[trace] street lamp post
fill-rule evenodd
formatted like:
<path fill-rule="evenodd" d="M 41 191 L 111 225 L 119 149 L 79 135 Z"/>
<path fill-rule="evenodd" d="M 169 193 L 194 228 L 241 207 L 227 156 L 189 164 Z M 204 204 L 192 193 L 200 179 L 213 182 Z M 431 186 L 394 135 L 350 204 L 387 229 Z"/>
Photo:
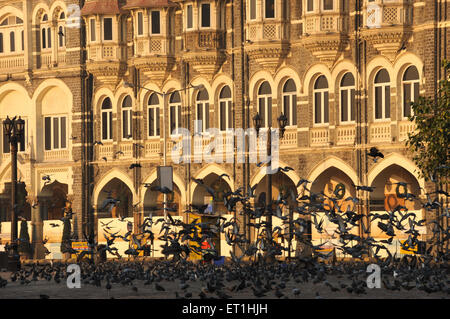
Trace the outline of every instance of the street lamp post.
<path fill-rule="evenodd" d="M 199 90 L 204 88 L 204 85 L 201 84 L 196 86 L 189 86 L 185 88 L 168 92 L 159 92 L 142 86 L 136 85 L 137 88 L 141 88 L 154 93 L 162 97 L 163 101 L 163 138 L 164 142 L 163 153 L 163 165 L 166 166 L 167 164 L 167 145 L 166 122 L 167 117 L 165 113 L 166 111 L 166 97 L 171 94 L 182 91 L 186 89 L 194 88 Z M 164 191 L 163 196 L 163 201 L 164 219 L 167 220 L 167 195 Z M 134 88 L 135 86 L 134 84 L 127 82 L 123 82 L 123 86 L 127 88 Z"/>
<path fill-rule="evenodd" d="M 267 194 L 266 198 L 267 214 L 267 221 L 268 228 L 267 226 L 266 236 L 269 243 L 272 243 L 272 190 L 272 174 L 268 173 L 267 175 Z M 272 145 L 271 140 L 271 129 L 272 131 L 271 123 L 269 123 L 268 131 L 267 144 L 268 167 L 271 167 L 272 163 L 271 152 Z M 286 124 L 287 126 L 287 117 L 282 113 L 277 119 L 279 125 L 280 131 L 280 139 L 282 139 L 284 135 Z M 254 125 L 258 135 L 260 130 L 262 126 L 262 119 L 258 112 L 253 118 Z"/>
<path fill-rule="evenodd" d="M 11 120 L 8 116 L 3 122 L 4 133 L 6 136 L 10 144 L 11 162 L 11 239 L 8 260 L 8 270 L 13 271 L 17 271 L 20 267 L 20 259 L 18 253 L 18 245 L 17 240 L 18 234 L 17 213 L 17 162 L 18 142 L 23 137 L 24 131 L 25 121 L 19 117 L 20 118 L 15 117 Z"/>

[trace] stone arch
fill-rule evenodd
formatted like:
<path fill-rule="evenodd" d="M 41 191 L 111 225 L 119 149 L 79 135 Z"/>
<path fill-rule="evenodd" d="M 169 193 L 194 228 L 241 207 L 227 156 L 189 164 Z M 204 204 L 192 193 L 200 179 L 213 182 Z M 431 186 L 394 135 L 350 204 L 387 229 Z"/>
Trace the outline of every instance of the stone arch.
<path fill-rule="evenodd" d="M 380 161 L 375 165 L 371 168 L 368 174 L 368 185 L 372 185 L 373 182 L 378 175 L 385 169 L 392 165 L 397 165 L 403 168 L 415 177 L 420 187 L 424 190 L 425 188 L 425 183 L 424 179 L 419 177 L 419 170 L 415 164 L 409 159 L 397 153 L 391 153 L 386 155 L 384 159 Z"/>
<path fill-rule="evenodd" d="M 390 78 L 391 88 L 396 87 L 396 80 L 397 76 L 396 75 L 393 67 L 390 61 L 384 56 L 378 55 L 372 59 L 367 63 L 366 72 L 366 87 L 369 88 L 369 95 L 372 90 L 375 77 L 379 70 L 385 68 L 388 73 Z"/>
<path fill-rule="evenodd" d="M 214 92 L 212 87 L 210 83 L 205 77 L 199 76 L 198 76 L 191 81 L 191 85 L 195 86 L 200 84 L 204 85 L 204 89 L 208 92 L 209 99 L 209 103 L 210 107 L 214 105 Z M 196 103 L 197 94 L 199 90 L 190 89 L 188 92 L 188 96 L 190 93 L 190 98 L 189 100 L 191 105 L 195 105 Z M 195 111 L 194 114 L 196 114 Z"/>
<path fill-rule="evenodd" d="M 308 180 L 313 182 L 326 170 L 332 167 L 334 167 L 339 170 L 346 174 L 351 180 L 354 185 L 359 185 L 360 183 L 357 175 L 353 168 L 348 164 L 341 159 L 334 156 L 330 156 L 313 167 L 308 175 Z"/>
<path fill-rule="evenodd" d="M 206 177 L 211 174 L 215 174 L 219 176 L 222 174 L 226 174 L 230 175 L 230 179 L 224 177 L 225 183 L 226 181 L 232 191 L 236 190 L 235 189 L 234 181 L 231 179 L 231 175 L 220 166 L 216 164 L 209 164 L 201 169 L 195 176 L 196 179 L 202 179 Z M 194 193 L 196 186 L 197 186 L 195 182 L 190 182 L 190 202 L 192 202 Z"/>
<path fill-rule="evenodd" d="M 23 21 L 23 12 L 15 7 L 7 5 L 8 6 L 5 6 L 0 9 L 0 20 L 1 20 L 8 15 L 14 15 L 22 19 Z"/>
<path fill-rule="evenodd" d="M 278 70 L 274 78 L 274 82 L 276 83 L 277 93 L 281 93 L 284 85 L 288 79 L 292 79 L 296 86 L 297 90 L 296 94 L 297 93 L 299 96 L 302 91 L 303 88 L 301 79 L 300 78 L 297 71 L 291 66 L 283 66 L 282 68 Z"/>
<path fill-rule="evenodd" d="M 350 60 L 346 59 L 341 61 L 340 61 L 334 66 L 332 70 L 331 77 L 335 80 L 334 87 L 337 89 L 339 89 L 342 78 L 346 73 L 350 72 L 353 76 L 355 80 L 355 86 L 357 86 L 356 80 L 361 77 L 358 75 L 358 71 L 355 65 Z"/>
<path fill-rule="evenodd" d="M 101 105 L 104 99 L 104 98 L 109 97 L 111 101 L 113 114 L 118 112 L 117 111 L 117 106 L 116 99 L 113 93 L 109 88 L 103 87 L 102 87 L 95 92 L 93 100 L 94 101 L 93 106 L 94 104 L 94 114 L 100 114 Z"/>
<path fill-rule="evenodd" d="M 313 65 L 308 69 L 303 77 L 303 95 L 308 95 L 310 91 L 314 86 L 314 82 L 320 75 L 324 75 L 328 82 L 329 90 L 330 92 L 334 92 L 334 81 L 332 81 L 332 77 L 331 73 L 329 69 L 325 64 L 321 63 L 318 63 Z"/>
<path fill-rule="evenodd" d="M 271 74 L 267 71 L 262 70 L 257 72 L 250 78 L 249 85 L 249 98 L 251 102 L 255 101 L 259 87 L 263 82 L 267 81 L 269 84 L 271 88 L 272 92 L 272 99 L 276 99 L 276 87 L 277 89 L 276 83 L 273 78 Z M 254 103 L 250 103 L 250 108 L 256 107 L 258 106 Z"/>
<path fill-rule="evenodd" d="M 182 205 L 186 205 L 188 201 L 187 195 L 183 180 L 174 172 L 173 173 L 173 181 L 181 192 L 181 203 Z M 152 173 L 145 178 L 143 184 L 146 184 L 150 184 L 157 180 L 157 170 L 154 170 Z M 142 199 L 145 196 L 146 188 L 144 185 L 142 185 L 139 191 Z"/>
<path fill-rule="evenodd" d="M 419 77 L 421 85 L 423 85 L 425 81 L 424 78 L 424 63 L 419 57 L 414 54 L 410 52 L 404 52 L 397 57 L 394 63 L 394 72 L 396 76 L 397 81 L 397 86 L 400 84 L 404 73 L 409 66 L 415 66 L 419 73 Z"/>
<path fill-rule="evenodd" d="M 258 170 L 258 171 L 250 180 L 250 184 L 252 187 L 257 184 L 261 182 L 263 178 L 267 175 L 266 173 L 266 169 L 267 168 L 263 167 Z M 300 178 L 296 172 L 291 170 L 287 172 L 283 172 L 286 176 L 290 178 L 295 185 L 300 181 Z M 279 167 L 284 167 L 288 166 L 288 164 L 280 160 L 279 163 Z M 297 191 L 301 190 L 300 186 L 298 189 L 297 187 Z"/>
<path fill-rule="evenodd" d="M 132 199 L 134 200 L 137 198 L 132 179 L 123 171 L 117 168 L 113 168 L 102 177 L 96 184 L 93 191 L 92 198 L 92 202 L 96 205 L 102 190 L 109 182 L 116 178 L 125 184 L 130 190 L 132 194 Z"/>
<path fill-rule="evenodd" d="M 144 85 L 144 87 L 148 89 L 141 89 L 138 95 L 139 104 L 136 107 L 137 110 L 145 112 L 147 105 L 148 99 L 154 92 L 162 93 L 163 91 L 158 85 L 153 82 L 149 82 Z M 162 108 L 163 104 L 162 97 L 158 94 L 157 94 L 160 101 L 160 107 Z M 134 96 L 131 97 L 134 99 Z"/>
<path fill-rule="evenodd" d="M 62 1 L 58 0 L 59 1 L 55 1 L 51 6 L 49 11 L 51 14 L 52 19 L 54 19 L 58 20 L 60 12 L 62 11 L 66 13 L 67 12 L 67 8 L 66 4 Z"/>
<path fill-rule="evenodd" d="M 40 21 L 43 13 L 49 14 L 50 12 L 50 10 L 47 4 L 40 2 L 34 8 L 32 15 L 32 25 L 36 25 L 40 24 Z M 51 18 L 50 16 L 49 19 Z"/>

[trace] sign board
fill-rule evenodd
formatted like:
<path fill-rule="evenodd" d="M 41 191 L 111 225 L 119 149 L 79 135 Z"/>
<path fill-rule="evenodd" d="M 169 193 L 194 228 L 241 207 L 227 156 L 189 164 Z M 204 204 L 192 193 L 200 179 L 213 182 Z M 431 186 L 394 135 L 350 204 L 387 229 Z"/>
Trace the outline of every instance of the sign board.
<path fill-rule="evenodd" d="M 72 247 L 74 250 L 81 251 L 88 251 L 89 249 L 88 243 L 86 242 L 72 242 Z"/>
<path fill-rule="evenodd" d="M 171 191 L 173 191 L 173 167 L 171 166 L 158 166 L 157 169 L 157 177 L 158 185 L 162 188 L 166 187 L 167 188 Z"/>

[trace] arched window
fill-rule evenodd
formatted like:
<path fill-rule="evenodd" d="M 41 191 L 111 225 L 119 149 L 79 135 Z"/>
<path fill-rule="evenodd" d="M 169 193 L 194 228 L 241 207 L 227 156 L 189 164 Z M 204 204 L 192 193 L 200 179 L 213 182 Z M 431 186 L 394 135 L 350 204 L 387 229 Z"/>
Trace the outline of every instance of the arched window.
<path fill-rule="evenodd" d="M 181 122 L 182 117 L 181 114 L 181 101 L 180 94 L 177 92 L 173 92 L 175 93 L 172 93 L 169 100 L 170 116 L 170 134 L 173 134 L 175 129 L 180 128 L 182 123 Z"/>
<path fill-rule="evenodd" d="M 122 138 L 125 139 L 132 139 L 132 100 L 130 96 L 126 96 L 122 103 Z"/>
<path fill-rule="evenodd" d="M 41 42 L 42 48 L 42 49 L 46 49 L 47 48 L 46 35 L 46 30 L 44 27 L 41 31 L 42 39 L 42 44 Z"/>
<path fill-rule="evenodd" d="M 160 134 L 160 114 L 159 99 L 157 94 L 153 93 L 149 98 L 148 103 L 148 132 L 149 137 L 153 137 L 161 135 Z"/>
<path fill-rule="evenodd" d="M 102 122 L 102 140 L 108 141 L 112 140 L 113 136 L 112 121 L 112 104 L 110 98 L 106 97 L 102 103 L 101 110 Z"/>
<path fill-rule="evenodd" d="M 340 88 L 340 100 L 341 104 L 340 113 L 340 122 L 343 123 L 355 121 L 355 80 L 352 74 L 349 72 L 344 75 L 341 81 Z"/>
<path fill-rule="evenodd" d="M 10 31 L 10 50 L 11 52 L 15 52 L 15 34 L 13 30 L 11 33 Z"/>
<path fill-rule="evenodd" d="M 408 117 L 412 115 L 412 110 L 411 103 L 417 101 L 419 96 L 419 74 L 417 68 L 413 66 L 408 67 L 403 76 L 402 86 L 403 88 L 403 116 L 404 118 Z"/>
<path fill-rule="evenodd" d="M 63 27 L 64 26 L 59 26 L 58 31 L 59 47 L 61 47 L 65 46 L 64 35 L 65 37 L 65 31 Z"/>
<path fill-rule="evenodd" d="M 261 115 L 262 123 L 262 127 L 269 127 L 270 124 L 271 126 L 272 120 L 272 98 L 271 94 L 272 94 L 271 88 L 269 83 L 266 81 L 267 82 L 263 82 L 259 88 L 258 93 L 258 110 L 260 117 Z"/>
<path fill-rule="evenodd" d="M 314 87 L 314 124 L 325 124 L 329 122 L 329 101 L 328 82 L 324 75 L 321 75 L 316 81 Z"/>
<path fill-rule="evenodd" d="M 283 102 L 283 112 L 287 119 L 288 119 L 287 126 L 297 126 L 297 119 L 296 112 L 297 102 L 296 87 L 295 83 L 291 78 L 284 84 L 282 98 Z"/>
<path fill-rule="evenodd" d="M 206 89 L 203 89 L 198 92 L 196 102 L 197 118 L 196 116 L 197 121 L 195 133 L 204 133 L 209 127 L 209 97 L 208 93 Z"/>
<path fill-rule="evenodd" d="M 220 129 L 221 131 L 225 131 L 231 129 L 232 129 L 233 125 L 232 124 L 232 94 L 229 86 L 224 86 L 220 92 L 219 97 L 219 117 Z"/>
<path fill-rule="evenodd" d="M 0 33 L 0 53 L 3 53 L 4 52 L 3 41 L 3 33 Z"/>
<path fill-rule="evenodd" d="M 375 119 L 390 119 L 390 78 L 388 73 L 385 69 L 381 69 L 375 77 L 374 85 L 375 95 Z"/>

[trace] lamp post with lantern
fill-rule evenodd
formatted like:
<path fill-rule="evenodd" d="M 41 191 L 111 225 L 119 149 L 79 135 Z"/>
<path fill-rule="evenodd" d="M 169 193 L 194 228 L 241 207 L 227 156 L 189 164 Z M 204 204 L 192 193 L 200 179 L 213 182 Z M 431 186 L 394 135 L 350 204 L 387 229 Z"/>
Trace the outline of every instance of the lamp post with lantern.
<path fill-rule="evenodd" d="M 268 243 L 272 243 L 272 229 L 273 231 L 272 222 L 272 175 L 270 172 L 266 175 L 267 177 L 267 192 L 266 197 L 267 217 L 267 228 L 266 234 Z M 271 130 L 272 130 L 271 123 L 269 123 L 267 141 L 267 149 L 268 163 L 268 167 L 272 167 L 272 155 L 271 150 L 272 146 L 271 135 L 272 135 Z M 280 140 L 284 137 L 285 128 L 286 128 L 288 120 L 286 116 L 282 113 L 277 119 L 277 120 L 280 131 Z M 260 130 L 262 126 L 262 119 L 258 112 L 253 118 L 253 122 L 258 136 Z M 271 257 L 268 258 L 272 259 Z"/>
<path fill-rule="evenodd" d="M 3 122 L 3 127 L 7 140 L 10 144 L 11 162 L 11 239 L 8 257 L 8 270 L 13 271 L 17 271 L 20 267 L 20 259 L 18 253 L 18 246 L 17 239 L 18 235 L 17 212 L 17 162 L 18 144 L 24 134 L 25 121 L 19 117 L 20 118 L 15 117 L 11 119 L 8 117 Z"/>

